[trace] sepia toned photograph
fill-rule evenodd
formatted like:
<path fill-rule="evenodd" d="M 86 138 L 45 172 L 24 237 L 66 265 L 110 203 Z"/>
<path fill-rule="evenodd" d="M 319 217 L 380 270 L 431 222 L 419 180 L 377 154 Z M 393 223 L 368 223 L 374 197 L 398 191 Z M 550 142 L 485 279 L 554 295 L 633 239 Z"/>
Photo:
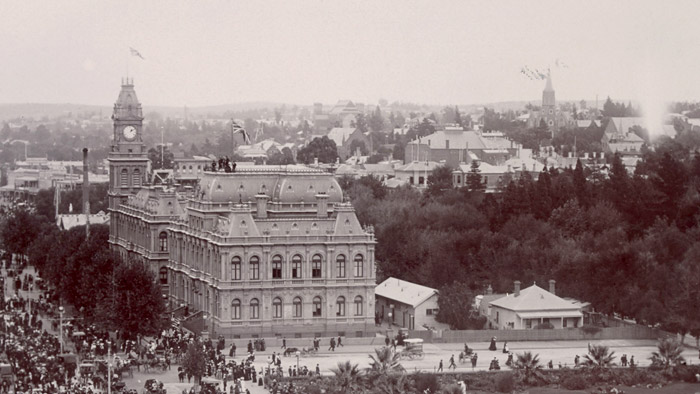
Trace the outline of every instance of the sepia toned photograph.
<path fill-rule="evenodd" d="M 700 32 L 700 1 L 332 0 L 153 0 L 147 1 L 29 0 L 0 3 L 0 394 L 700 394 Z"/>

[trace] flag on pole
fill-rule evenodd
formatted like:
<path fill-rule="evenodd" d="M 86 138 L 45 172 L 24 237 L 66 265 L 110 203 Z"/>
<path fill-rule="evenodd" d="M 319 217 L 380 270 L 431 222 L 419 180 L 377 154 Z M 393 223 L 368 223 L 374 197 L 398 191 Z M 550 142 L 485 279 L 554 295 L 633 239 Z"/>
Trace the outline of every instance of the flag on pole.
<path fill-rule="evenodd" d="M 142 59 L 142 60 L 146 60 L 145 59 L 140 53 L 140 52 L 132 47 L 129 47 L 131 55 L 134 56 L 136 56 Z"/>
<path fill-rule="evenodd" d="M 246 144 L 250 144 L 250 140 L 249 135 L 245 129 L 243 127 L 233 120 L 232 121 L 232 125 L 231 125 L 233 133 L 240 133 L 243 135 L 244 141 Z"/>

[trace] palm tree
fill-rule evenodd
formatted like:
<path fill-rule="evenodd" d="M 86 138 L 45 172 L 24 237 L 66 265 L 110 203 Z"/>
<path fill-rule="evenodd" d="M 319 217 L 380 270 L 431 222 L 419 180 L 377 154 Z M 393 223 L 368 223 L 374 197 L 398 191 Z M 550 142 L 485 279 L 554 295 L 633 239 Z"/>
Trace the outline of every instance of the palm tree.
<path fill-rule="evenodd" d="M 601 345 L 590 345 L 588 352 L 582 364 L 594 368 L 605 368 L 610 367 L 616 365 L 613 361 L 615 358 L 614 353 L 616 352 L 610 350 L 607 346 Z"/>
<path fill-rule="evenodd" d="M 375 348 L 376 357 L 373 355 L 369 355 L 370 359 L 371 359 L 370 366 L 367 370 L 368 373 L 383 375 L 386 375 L 395 372 L 403 372 L 404 368 L 399 362 L 400 357 L 398 353 L 393 352 L 390 347 L 384 347 L 380 348 Z"/>
<path fill-rule="evenodd" d="M 657 345 L 658 351 L 652 352 L 650 359 L 652 361 L 652 365 L 662 367 L 666 369 L 679 364 L 684 361 L 684 357 L 682 356 L 683 346 L 675 340 L 668 338 L 659 341 Z"/>
<path fill-rule="evenodd" d="M 352 364 L 350 361 L 338 362 L 337 368 L 330 369 L 335 375 L 336 384 L 342 388 L 342 392 L 351 393 L 356 388 L 360 379 L 361 373 L 360 369 L 358 368 L 358 364 Z"/>
<path fill-rule="evenodd" d="M 525 380 L 528 381 L 533 373 L 538 370 L 543 369 L 538 358 L 539 354 L 533 355 L 531 352 L 527 351 L 516 355 L 517 359 L 514 364 L 514 367 L 519 370 L 523 370 L 525 374 Z"/>

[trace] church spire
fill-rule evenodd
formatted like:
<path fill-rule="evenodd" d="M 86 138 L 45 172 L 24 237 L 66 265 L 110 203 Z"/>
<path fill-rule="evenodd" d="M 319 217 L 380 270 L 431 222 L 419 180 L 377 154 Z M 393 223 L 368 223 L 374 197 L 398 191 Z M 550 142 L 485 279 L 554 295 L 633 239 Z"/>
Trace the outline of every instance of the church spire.
<path fill-rule="evenodd" d="M 546 85 L 544 91 L 554 91 L 551 80 L 551 73 L 548 72 L 547 76 Z"/>

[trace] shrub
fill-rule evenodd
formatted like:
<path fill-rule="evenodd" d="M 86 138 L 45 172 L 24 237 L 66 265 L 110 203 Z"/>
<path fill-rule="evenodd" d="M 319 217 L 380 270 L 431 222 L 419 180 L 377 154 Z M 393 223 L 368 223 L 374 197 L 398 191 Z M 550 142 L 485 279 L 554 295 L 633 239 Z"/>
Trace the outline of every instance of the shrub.
<path fill-rule="evenodd" d="M 691 383 L 697 382 L 696 374 L 700 373 L 700 367 L 696 366 L 692 366 L 680 365 L 673 368 L 673 374 L 675 379 L 680 380 Z"/>
<path fill-rule="evenodd" d="M 588 384 L 587 380 L 580 374 L 573 373 L 563 377 L 561 380 L 561 386 L 569 390 L 582 390 L 586 388 Z"/>
<path fill-rule="evenodd" d="M 598 334 L 602 330 L 600 327 L 592 325 L 585 325 L 580 328 L 585 334 L 591 335 L 595 335 Z"/>
<path fill-rule="evenodd" d="M 508 393 L 512 392 L 515 386 L 515 379 L 512 373 L 508 372 L 506 373 L 502 373 L 497 375 L 495 381 L 495 387 L 498 392 L 504 393 Z"/>
<path fill-rule="evenodd" d="M 437 375 L 433 374 L 418 373 L 414 375 L 415 386 L 418 391 L 422 393 L 426 390 L 430 390 L 430 392 L 434 393 L 438 391 L 440 387 L 440 384 L 438 380 Z"/>

